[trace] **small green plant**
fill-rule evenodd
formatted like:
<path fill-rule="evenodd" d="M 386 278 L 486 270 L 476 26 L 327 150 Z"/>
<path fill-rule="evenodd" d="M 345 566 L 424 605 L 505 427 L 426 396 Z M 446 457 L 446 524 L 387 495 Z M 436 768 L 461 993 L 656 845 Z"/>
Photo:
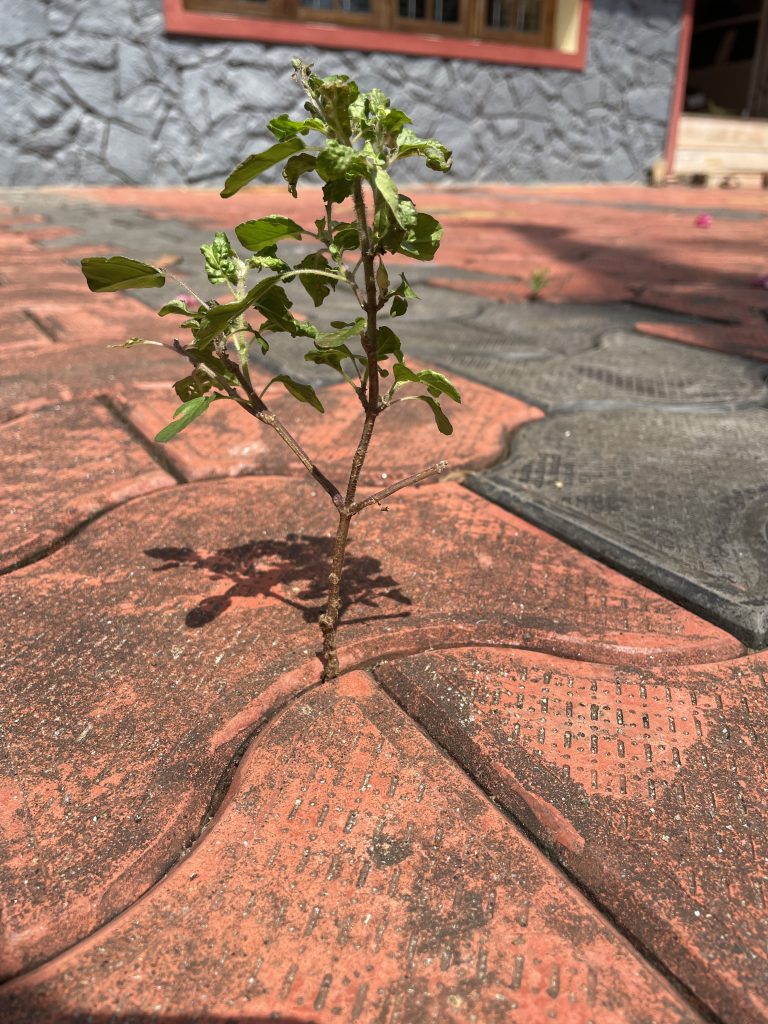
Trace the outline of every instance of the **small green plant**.
<path fill-rule="evenodd" d="M 546 268 L 532 271 L 529 278 L 529 292 L 528 297 L 529 301 L 537 301 L 541 300 L 543 291 L 550 280 L 550 271 Z"/>
<path fill-rule="evenodd" d="M 437 140 L 420 138 L 411 130 L 411 119 L 376 88 L 364 94 L 347 76 L 318 77 L 309 65 L 295 59 L 293 77 L 306 93 L 307 119 L 295 120 L 283 113 L 266 125 L 276 140 L 268 149 L 248 157 L 231 172 L 220 195 L 230 198 L 267 169 L 280 164 L 290 193 L 296 198 L 300 178 L 320 178 L 325 215 L 310 228 L 278 214 L 247 221 L 234 230 L 247 256 L 239 254 L 223 231 L 201 249 L 210 283 L 229 287 L 231 301 L 200 298 L 179 280 L 188 295 L 171 300 L 158 311 L 160 316 L 175 315 L 192 338 L 185 344 L 175 339 L 171 347 L 191 364 L 191 371 L 173 385 L 182 404 L 155 440 L 168 442 L 216 402 L 231 401 L 276 432 L 331 499 L 339 518 L 329 576 L 327 604 L 318 621 L 323 635 L 324 679 L 338 676 L 337 630 L 341 606 L 342 573 L 351 522 L 359 513 L 405 487 L 446 470 L 442 461 L 358 501 L 358 484 L 377 418 L 399 402 L 417 398 L 429 405 L 440 433 L 450 434 L 453 429 L 440 403 L 443 397 L 460 403 L 457 387 L 435 370 L 413 370 L 406 364 L 400 338 L 390 326 L 377 323 L 380 312 L 387 308 L 392 318 L 404 315 L 415 295 L 403 273 L 395 283 L 385 267 L 384 255 L 397 253 L 421 261 L 431 261 L 441 241 L 442 227 L 431 215 L 417 211 L 411 199 L 400 193 L 389 171 L 405 158 L 423 158 L 430 169 L 444 173 L 450 169 L 451 153 Z M 296 399 L 324 412 L 320 399 L 310 385 L 279 373 L 258 391 L 250 376 L 249 359 L 267 352 L 273 334 L 286 334 L 308 346 L 303 359 L 330 367 L 353 388 L 361 404 L 362 428 L 344 492 L 332 483 L 270 409 L 265 394 L 279 383 Z M 96 292 L 161 287 L 174 276 L 167 271 L 123 256 L 84 258 L 82 268 L 90 289 Z M 360 313 L 323 330 L 294 316 L 283 283 L 299 280 L 317 307 L 339 286 L 349 290 L 351 306 Z M 318 247 L 292 266 L 278 255 L 279 242 L 312 239 Z M 256 327 L 248 321 L 251 309 L 265 319 Z M 132 337 L 125 346 L 162 343 Z"/>

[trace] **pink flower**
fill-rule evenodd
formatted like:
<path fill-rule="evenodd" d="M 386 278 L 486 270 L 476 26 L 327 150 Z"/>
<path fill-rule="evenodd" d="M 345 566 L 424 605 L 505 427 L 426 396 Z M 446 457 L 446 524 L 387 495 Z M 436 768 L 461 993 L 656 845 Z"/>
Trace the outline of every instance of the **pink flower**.
<path fill-rule="evenodd" d="M 753 287 L 762 288 L 768 290 L 768 273 L 761 275 L 754 278 L 751 283 Z"/>
<path fill-rule="evenodd" d="M 707 213 L 701 213 L 694 218 L 694 226 L 701 228 L 709 228 L 713 223 L 714 219 L 712 215 Z"/>
<path fill-rule="evenodd" d="M 188 308 L 193 309 L 198 308 L 199 304 L 198 300 L 193 296 L 187 293 L 183 293 L 175 296 L 175 300 L 184 303 Z"/>

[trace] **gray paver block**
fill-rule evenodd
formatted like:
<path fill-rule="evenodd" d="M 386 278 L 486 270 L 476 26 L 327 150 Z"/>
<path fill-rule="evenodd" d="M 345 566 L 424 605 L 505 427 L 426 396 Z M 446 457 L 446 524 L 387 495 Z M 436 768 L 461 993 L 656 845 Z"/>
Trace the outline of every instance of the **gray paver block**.
<path fill-rule="evenodd" d="M 523 426 L 514 436 L 509 459 L 496 469 L 470 478 L 471 488 L 636 578 L 665 591 L 689 607 L 723 626 L 755 648 L 768 644 L 768 412 L 761 408 L 726 414 L 637 410 L 575 412 L 551 417 Z"/>

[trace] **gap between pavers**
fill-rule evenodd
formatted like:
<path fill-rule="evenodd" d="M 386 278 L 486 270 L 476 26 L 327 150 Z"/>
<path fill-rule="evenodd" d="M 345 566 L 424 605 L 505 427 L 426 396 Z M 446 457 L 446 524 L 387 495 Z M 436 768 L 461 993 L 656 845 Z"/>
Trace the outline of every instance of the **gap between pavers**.
<path fill-rule="evenodd" d="M 68 946 L 130 904 L 175 860 L 199 827 L 214 789 L 240 744 L 286 694 L 307 684 L 285 674 L 300 670 L 318 649 L 316 618 L 322 604 L 335 515 L 317 486 L 301 479 L 252 477 L 192 484 L 153 493 L 108 512 L 46 558 L 2 578 L 0 587 L 4 608 L 3 686 L 4 736 L 22 816 L 6 821 L 15 854 L 6 865 L 5 972 L 20 971 Z M 340 642 L 345 667 L 456 643 L 512 645 L 610 664 L 665 664 L 737 657 L 744 649 L 732 637 L 452 483 L 418 489 L 359 520 L 351 543 Z"/>
<path fill-rule="evenodd" d="M 372 1023 L 394 1015 L 404 1024 L 508 1021 L 511 1014 L 530 1021 L 560 1019 L 575 1024 L 651 1021 L 668 1024 L 699 1024 L 701 1018 L 466 778 L 363 673 L 353 673 L 289 705 L 250 745 L 215 821 L 191 854 L 132 908 L 63 956 L 0 989 L 0 1007 L 7 1024 L 40 1024 L 116 1016 L 268 1017 L 321 1023 L 338 1019 Z"/>
<path fill-rule="evenodd" d="M 613 919 L 692 990 L 723 1022 L 768 1021 L 765 894 L 768 877 L 768 794 L 764 766 L 768 705 L 765 698 L 768 660 L 754 656 L 717 665 L 635 669 L 574 663 L 547 655 L 488 648 L 431 652 L 376 667 L 375 677 L 409 714 L 551 853 Z"/>

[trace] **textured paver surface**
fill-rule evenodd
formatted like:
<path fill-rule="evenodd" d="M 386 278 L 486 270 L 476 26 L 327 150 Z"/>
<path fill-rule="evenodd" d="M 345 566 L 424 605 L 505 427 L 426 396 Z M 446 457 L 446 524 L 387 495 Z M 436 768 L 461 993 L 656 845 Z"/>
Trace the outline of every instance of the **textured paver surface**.
<path fill-rule="evenodd" d="M 317 627 L 334 518 L 328 498 L 254 421 L 217 408 L 166 447 L 153 440 L 174 410 L 179 361 L 167 351 L 109 349 L 133 334 L 169 339 L 173 326 L 153 313 L 169 292 L 93 296 L 82 286 L 78 258 L 114 249 L 164 265 L 209 295 L 196 252 L 213 230 L 276 211 L 309 220 L 314 203 L 268 186 L 222 203 L 212 191 L 110 189 L 1 192 L 0 454 L 5 528 L 0 546 L 0 1020 L 14 1022 L 369 1021 L 384 1024 L 507 1022 L 768 1022 L 764 891 L 768 864 L 765 779 L 765 613 L 764 360 L 768 355 L 768 292 L 752 284 L 765 271 L 767 211 L 761 193 L 626 189 L 507 189 L 491 186 L 413 194 L 447 226 L 438 264 L 404 266 L 421 299 L 398 328 L 421 363 L 449 367 L 463 389 L 452 438 L 440 437 L 419 402 L 384 417 L 362 483 L 369 491 L 445 457 L 453 472 L 363 513 L 352 536 L 341 631 L 342 680 L 321 684 Z M 354 395 L 277 343 L 255 376 L 288 371 L 319 386 L 326 417 L 277 395 L 274 404 L 327 474 L 341 485 L 356 438 Z M 550 272 L 539 302 L 526 302 L 533 270 Z M 698 213 L 712 213 L 711 229 L 695 228 Z M 296 312 L 314 315 L 297 289 Z"/>
<path fill-rule="evenodd" d="M 723 665 L 653 670 L 626 670 L 581 664 L 537 654 L 471 649 L 421 655 L 376 670 L 386 689 L 506 807 L 555 853 L 591 894 L 724 1018 L 749 1021 L 766 1018 L 766 925 L 764 892 L 768 878 L 768 825 L 765 808 L 766 659 L 740 659 Z"/>
<path fill-rule="evenodd" d="M 715 618 L 757 648 L 768 642 L 768 487 L 766 449 L 768 438 L 768 410 L 760 408 L 738 413 L 655 412 L 623 409 L 551 417 L 514 435 L 508 460 L 471 482 L 481 493 L 543 524 L 621 568 L 675 594 L 681 601 Z"/>

